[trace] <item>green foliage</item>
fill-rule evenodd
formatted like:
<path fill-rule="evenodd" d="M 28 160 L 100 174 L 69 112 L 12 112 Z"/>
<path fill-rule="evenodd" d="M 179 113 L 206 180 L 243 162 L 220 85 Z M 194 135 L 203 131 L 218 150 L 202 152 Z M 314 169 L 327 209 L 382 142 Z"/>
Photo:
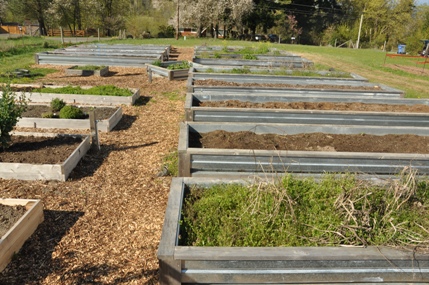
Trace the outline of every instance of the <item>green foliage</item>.
<path fill-rule="evenodd" d="M 172 91 L 170 92 L 163 92 L 162 95 L 166 97 L 171 101 L 177 101 L 185 99 L 182 97 L 184 96 L 180 96 L 180 91 Z"/>
<path fill-rule="evenodd" d="M 24 111 L 26 110 L 27 106 L 27 101 L 25 97 L 19 97 L 11 90 L 10 85 L 2 86 L 2 95 L 0 99 L 0 147 L 4 149 L 8 147 L 10 143 L 11 139 L 10 133 L 13 129 Z"/>
<path fill-rule="evenodd" d="M 171 70 L 188 69 L 192 67 L 192 64 L 190 62 L 186 61 L 184 61 L 174 64 L 168 66 L 167 69 Z"/>
<path fill-rule="evenodd" d="M 163 163 L 164 167 L 166 167 L 168 175 L 175 177 L 177 177 L 179 172 L 178 169 L 179 166 L 178 161 L 178 153 L 177 151 L 173 151 L 163 158 Z"/>
<path fill-rule="evenodd" d="M 175 35 L 175 28 L 171 25 L 165 26 L 167 25 L 162 25 L 160 26 L 159 27 L 159 31 L 157 37 L 160 38 L 173 38 Z"/>
<path fill-rule="evenodd" d="M 50 112 L 46 112 L 41 114 L 42 118 L 56 118 L 57 116 L 53 114 L 55 113 Z"/>
<path fill-rule="evenodd" d="M 232 74 L 248 74 L 252 73 L 250 69 L 245 67 L 241 68 L 233 68 L 231 71 Z"/>
<path fill-rule="evenodd" d="M 69 94 L 95 95 L 114 96 L 131 96 L 132 92 L 129 89 L 119 88 L 113 85 L 104 85 L 100 86 L 95 86 L 88 89 L 81 88 L 80 86 L 67 86 L 59 88 L 52 88 L 48 87 L 34 90 L 35 92 L 46 93 Z"/>
<path fill-rule="evenodd" d="M 243 59 L 248 60 L 256 60 L 258 59 L 257 56 L 256 56 L 252 54 L 243 54 Z"/>
<path fill-rule="evenodd" d="M 162 66 L 162 61 L 160 60 L 154 60 L 156 61 L 152 62 L 152 65 L 160 67 Z"/>
<path fill-rule="evenodd" d="M 345 245 L 364 246 L 428 244 L 429 233 L 427 230 L 429 222 L 426 218 L 428 214 L 429 191 L 426 183 L 416 183 L 414 172 L 404 174 L 399 181 L 393 181 L 385 186 L 371 184 L 367 181 L 362 181 L 351 175 L 341 175 L 327 174 L 320 182 L 310 179 L 299 179 L 289 175 L 274 183 L 258 183 L 251 185 L 225 184 L 213 186 L 209 188 L 191 187 L 184 202 L 180 244 L 198 246 L 324 246 Z"/>
<path fill-rule="evenodd" d="M 85 115 L 83 111 L 79 108 L 75 106 L 71 105 L 67 105 L 60 110 L 59 114 L 59 118 L 66 119 L 80 119 L 85 117 Z"/>
<path fill-rule="evenodd" d="M 54 112 L 59 112 L 62 108 L 66 106 L 66 102 L 63 100 L 58 98 L 54 98 L 50 103 L 51 110 Z"/>

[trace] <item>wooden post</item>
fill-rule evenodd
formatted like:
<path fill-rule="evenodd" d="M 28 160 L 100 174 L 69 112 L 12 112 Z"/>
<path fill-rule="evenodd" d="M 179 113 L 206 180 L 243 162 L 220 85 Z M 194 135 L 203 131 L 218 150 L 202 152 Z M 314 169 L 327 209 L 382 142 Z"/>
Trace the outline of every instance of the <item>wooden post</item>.
<path fill-rule="evenodd" d="M 152 83 L 152 72 L 151 68 L 148 68 L 148 79 L 149 83 Z"/>
<path fill-rule="evenodd" d="M 97 124 L 95 110 L 92 110 L 90 111 L 89 112 L 90 125 L 91 139 L 92 147 L 95 149 L 100 150 L 99 140 L 98 135 Z"/>
<path fill-rule="evenodd" d="M 60 31 L 61 41 L 62 45 L 64 45 L 64 38 L 63 31 L 62 27 L 60 27 Z"/>

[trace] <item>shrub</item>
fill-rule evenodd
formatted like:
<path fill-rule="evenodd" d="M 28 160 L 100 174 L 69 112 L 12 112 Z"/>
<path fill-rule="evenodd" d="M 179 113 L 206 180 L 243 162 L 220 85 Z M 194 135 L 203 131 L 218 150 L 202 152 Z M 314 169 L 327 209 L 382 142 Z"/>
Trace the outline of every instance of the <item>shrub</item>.
<path fill-rule="evenodd" d="M 65 119 L 80 119 L 85 117 L 85 115 L 81 109 L 75 106 L 69 105 L 67 105 L 61 109 L 59 113 L 59 117 Z"/>
<path fill-rule="evenodd" d="M 55 113 L 50 112 L 46 112 L 41 114 L 42 118 L 56 118 L 57 116 L 53 114 Z"/>
<path fill-rule="evenodd" d="M 63 100 L 58 98 L 55 98 L 51 101 L 50 106 L 53 112 L 59 112 L 62 108 L 66 106 L 66 104 Z"/>
<path fill-rule="evenodd" d="M 2 149 L 6 148 L 10 145 L 11 137 L 10 132 L 12 131 L 22 114 L 27 108 L 27 101 L 24 96 L 17 97 L 15 93 L 11 90 L 10 85 L 7 85 L 1 88 L 3 93 L 0 99 L 0 145 Z"/>

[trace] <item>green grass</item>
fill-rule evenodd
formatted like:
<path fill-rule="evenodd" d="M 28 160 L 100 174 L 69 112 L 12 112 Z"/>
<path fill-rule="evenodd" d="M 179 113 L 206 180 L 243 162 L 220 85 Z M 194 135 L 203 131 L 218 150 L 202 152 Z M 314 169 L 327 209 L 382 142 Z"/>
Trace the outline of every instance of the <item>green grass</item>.
<path fill-rule="evenodd" d="M 47 93 L 66 94 L 73 94 L 92 95 L 115 96 L 132 96 L 133 93 L 129 89 L 121 88 L 111 85 L 104 85 L 102 86 L 95 86 L 88 89 L 84 89 L 79 86 L 67 86 L 59 88 L 52 88 L 48 87 L 39 89 L 39 88 L 33 90 L 33 92 Z"/>
<path fill-rule="evenodd" d="M 21 37 L 23 38 L 9 39 L 0 39 L 0 83 L 30 83 L 37 79 L 44 77 L 47 74 L 55 72 L 53 69 L 35 68 L 30 67 L 35 63 L 34 54 L 40 52 L 54 49 L 60 47 L 59 42 L 55 42 L 50 40 L 46 40 L 40 37 Z M 18 69 L 25 69 L 29 70 L 31 76 L 27 77 L 17 77 L 13 76 L 13 72 Z"/>
<path fill-rule="evenodd" d="M 425 182 L 416 182 L 413 173 L 409 173 L 401 180 L 384 187 L 373 185 L 349 175 L 336 176 L 328 173 L 320 182 L 310 179 L 297 179 L 290 175 L 286 176 L 278 183 L 257 183 L 252 185 L 226 184 L 216 185 L 209 188 L 191 187 L 184 203 L 180 245 L 198 246 L 267 246 L 271 247 L 282 246 L 331 246 L 346 245 L 361 246 L 380 245 L 399 246 L 414 245 L 427 246 L 429 242 L 429 219 L 428 221 L 429 185 Z"/>

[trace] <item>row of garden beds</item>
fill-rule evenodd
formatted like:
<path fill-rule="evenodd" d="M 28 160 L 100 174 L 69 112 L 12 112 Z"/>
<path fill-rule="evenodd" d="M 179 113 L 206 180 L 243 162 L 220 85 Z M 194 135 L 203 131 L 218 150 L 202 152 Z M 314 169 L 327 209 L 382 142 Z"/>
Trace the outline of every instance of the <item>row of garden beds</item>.
<path fill-rule="evenodd" d="M 28 106 L 17 123 L 16 127 L 40 128 L 93 129 L 107 132 L 112 131 L 122 118 L 122 109 L 120 105 L 132 105 L 140 96 L 140 91 L 136 89 L 123 89 L 116 95 L 115 87 L 106 86 L 102 93 L 92 92 L 90 87 L 27 85 L 12 85 L 3 89 L 9 97 L 11 91 L 18 98 L 25 98 Z M 25 133 L 13 132 L 11 145 L 0 154 L 0 178 L 5 179 L 36 180 L 49 180 L 66 181 L 73 170 L 91 147 L 91 137 L 87 135 L 75 134 L 40 133 Z M 1 232 L 0 249 L 0 271 L 2 271 L 43 220 L 43 206 L 41 200 L 23 199 L 0 199 L 0 228 Z M 154 54 L 153 58 L 167 59 L 169 54 L 169 47 L 164 47 L 160 52 L 158 47 L 136 47 L 132 50 L 127 46 L 112 46 L 99 45 L 95 46 L 77 47 L 51 53 L 43 53 L 36 55 L 37 62 L 43 64 L 47 63 L 45 56 L 52 56 L 56 59 L 48 63 L 63 64 L 90 64 L 97 65 L 101 59 L 104 64 L 117 60 L 118 64 L 145 65 L 139 62 L 149 54 Z M 87 69 L 81 67 L 70 69 L 66 75 L 81 76 L 99 75 L 104 76 L 108 71 L 108 67 Z M 76 115 L 77 119 L 63 118 L 72 114 Z M 52 91 L 41 90 L 46 87 Z M 0 98 L 6 95 L 2 92 Z M 94 145 L 94 135 L 91 131 Z M 61 105 L 60 109 L 53 108 Z M 70 90 L 65 92 L 61 89 Z M 52 151 L 54 146 L 56 151 Z"/>
<path fill-rule="evenodd" d="M 188 82 L 188 93 L 185 105 L 186 121 L 181 126 L 179 141 L 179 178 L 174 178 L 172 182 L 158 255 L 160 262 L 160 284 L 372 284 L 376 283 L 393 284 L 413 284 L 429 282 L 429 256 L 426 251 L 407 250 L 378 246 L 284 247 L 196 246 L 182 243 L 186 233 L 183 218 L 185 201 L 193 187 L 204 188 L 228 184 L 247 184 L 259 181 L 255 176 L 261 176 L 264 183 L 270 183 L 289 172 L 305 176 L 319 177 L 327 172 L 356 173 L 363 179 L 381 182 L 380 178 L 392 177 L 408 166 L 425 176 L 429 173 L 428 152 L 400 152 L 335 151 L 333 144 L 321 145 L 321 137 L 341 143 L 344 138 L 350 137 L 351 141 L 343 143 L 343 147 L 370 138 L 363 147 L 385 147 L 389 144 L 396 148 L 395 140 L 400 144 L 407 136 L 410 140 L 402 149 L 421 144 L 423 149 L 427 150 L 428 129 L 426 125 L 428 100 L 402 100 L 403 92 L 380 84 L 369 83 L 359 77 L 342 78 L 290 77 L 226 74 L 225 70 L 231 71 L 238 62 L 231 53 L 240 48 L 197 47 L 196 57 L 202 54 L 216 66 L 201 65 L 194 68 Z M 278 136 L 298 135 L 297 144 L 304 149 L 297 150 L 280 149 Z M 265 136 L 275 144 L 269 146 L 255 147 L 257 136 Z M 349 105 L 344 109 L 335 111 L 331 109 L 318 110 L 317 106 L 336 105 L 340 103 Z M 219 211 L 234 206 L 225 201 L 219 203 Z M 375 144 L 370 140 L 385 136 L 385 140 Z M 316 144 L 312 145 L 310 139 L 311 135 L 317 135 Z M 396 106 L 404 108 L 401 114 L 393 110 Z M 264 66 L 272 70 L 273 66 L 268 60 Z M 228 218 L 224 217 L 220 227 L 225 226 Z M 316 105 L 315 109 L 305 109 L 311 104 Z M 251 204 L 248 210 L 254 209 L 257 205 Z M 230 54 L 222 58 L 222 51 Z M 390 112 L 383 111 L 382 103 Z M 370 105 L 378 105 L 374 111 Z"/>

